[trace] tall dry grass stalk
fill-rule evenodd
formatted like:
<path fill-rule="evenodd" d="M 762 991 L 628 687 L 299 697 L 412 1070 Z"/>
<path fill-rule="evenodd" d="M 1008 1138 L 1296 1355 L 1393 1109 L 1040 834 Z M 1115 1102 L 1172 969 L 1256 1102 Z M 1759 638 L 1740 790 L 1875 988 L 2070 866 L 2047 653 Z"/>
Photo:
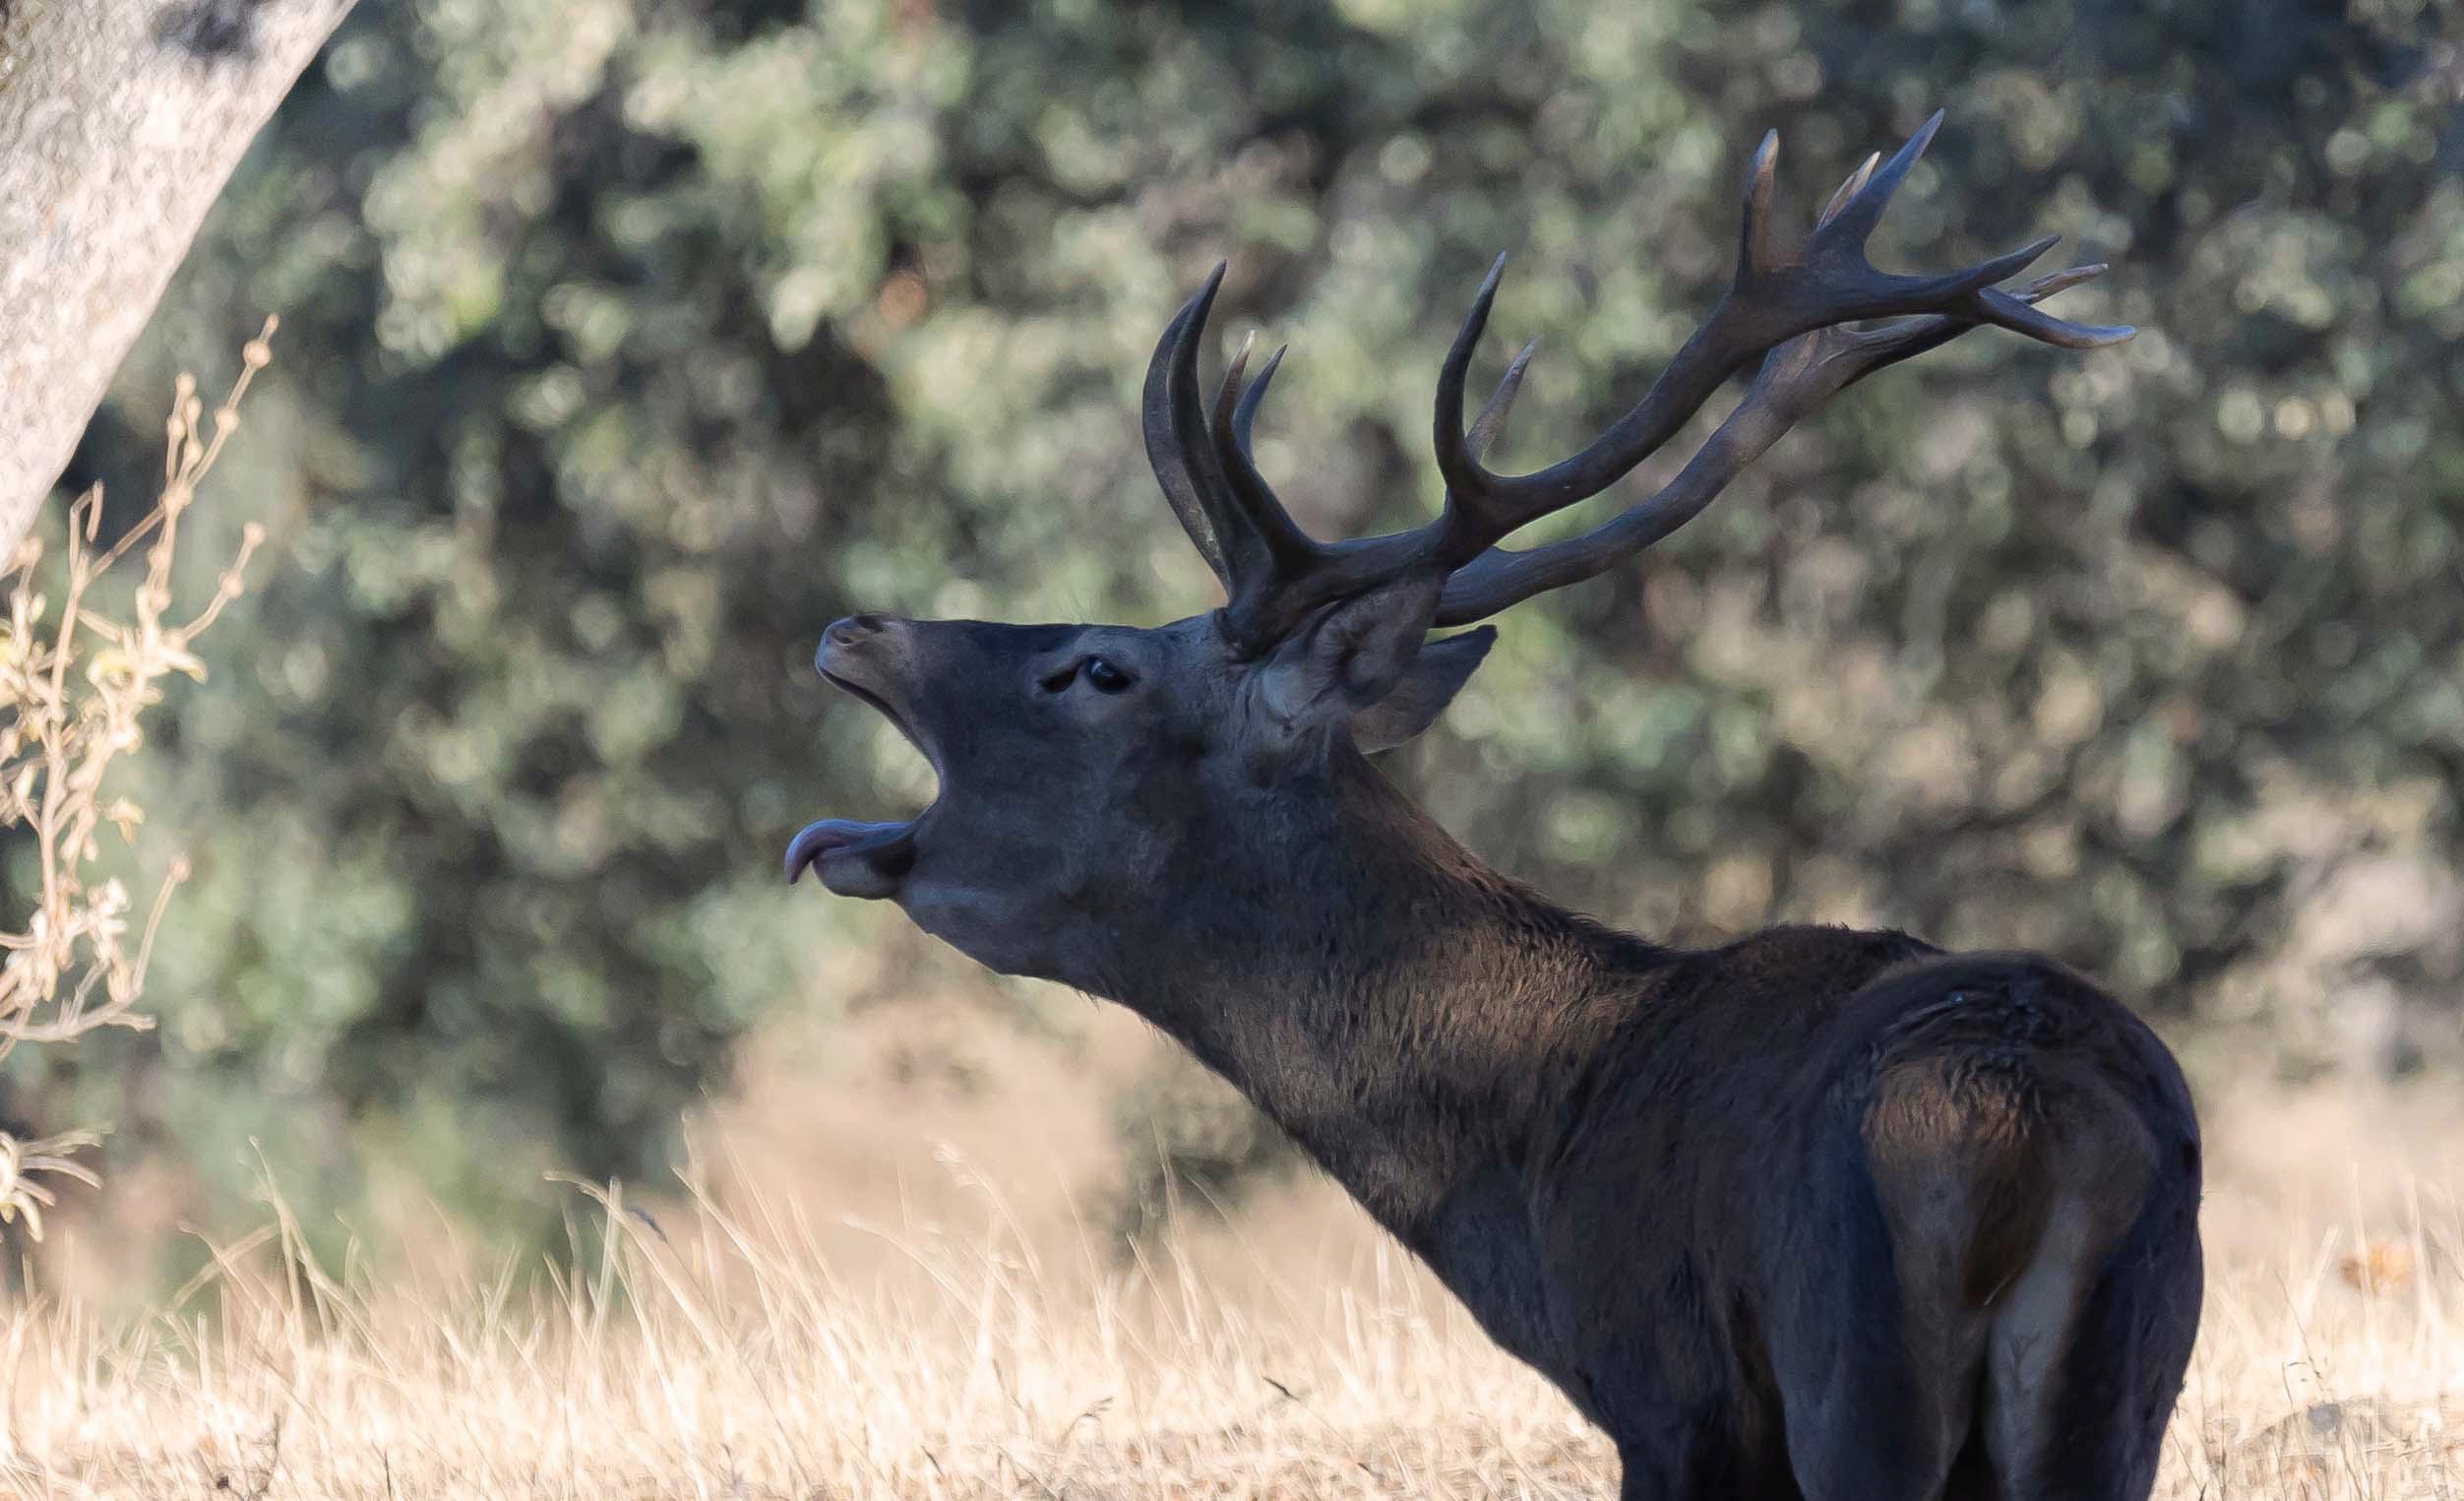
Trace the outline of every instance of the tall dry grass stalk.
<path fill-rule="evenodd" d="M 1554 1393 L 1496 1348 L 1356 1216 L 1295 1276 L 1288 1246 L 1261 1255 L 1270 1221 L 1234 1235 L 1180 1226 L 1155 1257 L 1119 1266 L 1081 1244 L 1059 1257 L 1024 1245 L 1001 1197 L 983 1188 L 974 1226 L 872 1225 L 884 1260 L 861 1277 L 822 1254 L 813 1225 L 783 1204 L 757 1200 L 731 1209 L 708 1194 L 650 1213 L 609 1190 L 582 1190 L 588 1253 L 571 1271 L 375 1278 L 355 1253 L 340 1270 L 318 1266 L 283 1214 L 155 1314 L 116 1326 L 38 1300 L 0 1318 L 0 1479 L 24 1496 L 454 1497 L 1591 1497 L 1613 1492 L 1611 1455 Z M 2381 1501 L 2451 1496 L 2464 1472 L 2453 1428 L 2464 1363 L 2450 1321 L 2464 1306 L 2464 1214 L 2426 1192 L 2367 1239 L 2344 1225 L 2218 1253 L 2202 1341 L 2171 1441 L 2160 1496 Z"/>
<path fill-rule="evenodd" d="M 187 619 L 174 619 L 171 578 L 182 518 L 239 424 L 239 405 L 256 373 L 268 363 L 276 320 L 269 319 L 260 338 L 243 346 L 241 371 L 222 403 L 208 412 L 191 377 L 179 376 L 169 416 L 162 484 L 152 512 L 107 547 L 97 545 L 103 495 L 92 488 L 71 505 L 60 565 L 47 569 L 41 539 L 26 538 L 1 574 L 9 613 L 0 633 L 0 826 L 25 826 L 33 836 L 36 893 L 31 910 L 0 917 L 0 1056 L 21 1044 L 63 1044 L 104 1027 L 146 1028 L 151 1020 L 138 1010 L 155 931 L 186 866 L 176 863 L 142 905 L 119 877 L 96 877 L 104 826 L 131 840 L 144 810 L 114 787 L 112 768 L 136 747 L 168 675 L 205 676 L 191 646 L 242 591 L 244 566 L 264 534 L 253 523 L 212 596 Z M 31 1142 L 0 1133 L 0 1222 L 15 1221 L 36 1240 L 54 1194 L 45 1177 L 96 1180 L 73 1156 L 98 1139 L 77 1130 Z M 92 594 L 142 543 L 144 568 L 120 620 L 105 612 Z"/>

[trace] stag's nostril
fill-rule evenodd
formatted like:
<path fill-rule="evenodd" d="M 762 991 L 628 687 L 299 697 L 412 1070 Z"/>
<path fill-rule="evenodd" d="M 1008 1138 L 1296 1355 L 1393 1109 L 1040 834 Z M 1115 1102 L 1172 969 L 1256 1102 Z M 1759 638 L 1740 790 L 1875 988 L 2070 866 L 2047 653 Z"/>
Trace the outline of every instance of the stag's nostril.
<path fill-rule="evenodd" d="M 886 633 L 895 622 L 894 617 L 873 613 L 863 613 L 843 618 L 827 627 L 815 656 L 815 666 L 827 674 L 830 670 L 828 659 L 833 652 L 849 652 Z"/>
<path fill-rule="evenodd" d="M 866 613 L 843 618 L 831 625 L 825 633 L 826 641 L 842 646 L 850 645 L 876 634 L 885 626 L 887 617 L 877 614 Z"/>

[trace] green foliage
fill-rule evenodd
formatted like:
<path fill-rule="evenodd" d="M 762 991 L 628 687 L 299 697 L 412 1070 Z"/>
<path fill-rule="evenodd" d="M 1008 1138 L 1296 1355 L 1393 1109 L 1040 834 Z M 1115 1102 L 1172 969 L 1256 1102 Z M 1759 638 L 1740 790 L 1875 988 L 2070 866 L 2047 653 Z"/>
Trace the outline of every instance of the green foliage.
<path fill-rule="evenodd" d="M 278 552 L 261 601 L 213 645 L 218 692 L 195 697 L 156 762 L 197 876 L 157 960 L 167 1032 L 128 1073 L 122 1123 L 186 1143 L 217 1171 L 245 1133 L 347 1199 L 371 1152 L 400 1156 L 442 1193 L 519 1219 L 545 1165 L 635 1175 L 659 1161 L 670 1123 L 765 1007 L 797 1003 L 816 942 L 892 943 L 895 917 L 777 889 L 776 850 L 803 819 L 914 805 L 925 773 L 870 714 L 829 711 L 805 662 L 821 625 L 848 608 L 1156 622 L 1214 602 L 1143 468 L 1133 402 L 1160 324 L 1215 258 L 1231 261 L 1221 323 L 1295 344 L 1261 453 L 1304 521 L 1329 535 L 1416 519 L 1438 492 L 1425 435 L 1437 360 L 1488 258 L 1512 251 L 1497 341 L 1542 340 L 1505 463 L 1543 464 L 1612 417 L 1683 340 L 1724 277 L 1744 149 L 1773 125 L 1795 213 L 1940 102 L 1951 122 L 1885 226 L 1886 258 L 1947 267 L 2056 229 L 2116 271 L 2058 310 L 2146 329 L 2123 351 L 2073 358 L 1986 332 L 1859 389 L 1644 564 L 1522 610 L 1442 734 L 1403 770 L 1448 824 L 1506 868 L 1619 919 L 1685 936 L 1785 916 L 1897 922 L 1951 944 L 2046 946 L 2174 1015 L 2264 1021 L 2309 1057 L 2342 1046 L 2305 1008 L 2388 955 L 2405 960 L 2389 1029 L 2453 1028 L 2464 608 L 2459 602 L 2464 208 L 2448 13 L 2258 4 L 1598 3 L 937 4 L 932 1 L 440 0 L 359 9 L 234 182 L 137 366 L 195 356 L 279 309 L 286 348 L 249 453 Z M 2367 869 L 2414 911 L 2355 951 L 2303 917 Z"/>

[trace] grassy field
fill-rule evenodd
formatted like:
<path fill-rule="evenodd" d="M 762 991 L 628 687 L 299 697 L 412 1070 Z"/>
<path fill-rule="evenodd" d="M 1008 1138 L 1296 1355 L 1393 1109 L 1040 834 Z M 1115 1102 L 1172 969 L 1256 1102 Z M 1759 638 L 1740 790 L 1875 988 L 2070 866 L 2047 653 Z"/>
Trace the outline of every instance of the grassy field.
<path fill-rule="evenodd" d="M 881 1222 L 814 1214 L 804 1197 L 766 1187 L 744 1142 L 719 1141 L 708 1187 L 647 1208 L 568 1184 L 590 1257 L 569 1278 L 524 1271 L 386 1276 L 311 1265 L 284 1221 L 220 1252 L 216 1271 L 159 1309 L 106 1318 L 81 1303 L 35 1300 L 0 1322 L 7 1456 L 0 1495 L 150 1497 L 1142 1497 L 1594 1496 L 1612 1491 L 1606 1449 L 1543 1384 L 1492 1348 L 1447 1300 L 1323 1185 L 1307 1183 L 1229 1217 L 1185 1205 L 1157 1253 L 1107 1261 L 1049 1193 L 1029 1205 L 955 1148 L 942 1152 L 939 1182 Z M 2448 1321 L 2464 1315 L 2464 1216 L 2444 1186 L 2452 1106 L 2427 1093 L 2406 1098 L 2260 1097 L 2209 1110 L 2211 1302 L 2160 1489 L 2165 1497 L 2444 1498 L 2464 1482 L 2464 1344 Z"/>

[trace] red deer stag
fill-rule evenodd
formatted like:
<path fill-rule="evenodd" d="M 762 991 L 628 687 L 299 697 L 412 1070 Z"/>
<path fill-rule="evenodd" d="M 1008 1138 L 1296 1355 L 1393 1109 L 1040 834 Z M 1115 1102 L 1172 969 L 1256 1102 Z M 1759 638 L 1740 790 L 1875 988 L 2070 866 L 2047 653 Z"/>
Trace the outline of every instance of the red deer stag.
<path fill-rule="evenodd" d="M 1939 124 L 1939 114 L 1885 163 L 1869 157 L 1792 251 L 1772 231 L 1773 137 L 1753 157 L 1734 282 L 1646 394 L 1586 449 L 1544 470 L 1508 478 L 1479 462 L 1524 368 L 1519 358 L 1467 431 L 1464 380 L 1498 284 L 1492 270 L 1439 374 L 1434 442 L 1448 493 L 1435 519 L 1397 534 L 1325 544 L 1297 527 L 1252 463 L 1251 424 L 1276 364 L 1247 380 L 1237 357 L 1209 405 L 1196 369 L 1215 279 L 1171 320 L 1144 384 L 1143 438 L 1163 491 L 1228 593 L 1223 607 L 1154 629 L 847 617 L 827 629 L 816 663 L 828 680 L 886 715 L 933 764 L 940 792 L 909 822 L 819 821 L 794 837 L 784 862 L 843 896 L 894 900 L 916 923 L 995 970 L 1053 979 L 1133 1008 L 1233 1083 L 1439 1276 L 1500 1344 L 1546 1375 L 1615 1442 L 1626 1497 L 2144 1498 L 2200 1312 L 2199 1144 L 2190 1098 L 2169 1050 L 2125 1008 L 2059 964 L 2031 954 L 1948 954 L 1898 932 L 1780 926 L 1711 949 L 1667 948 L 1571 913 L 1479 862 L 1376 772 L 1367 757 L 1426 728 L 1484 657 L 1492 629 L 1425 639 L 1611 567 L 1684 524 L 1795 421 L 1859 378 L 1989 323 L 2066 349 L 2113 344 L 2132 331 L 2060 321 L 2035 304 L 2102 270 L 2089 265 L 2002 290 L 2052 239 L 1943 277 L 1880 273 L 1864 252 L 1878 219 Z M 1673 435 L 1729 377 L 1754 367 L 1743 401 L 1667 486 L 1585 534 L 1516 551 L 1499 545 L 1519 527 L 1603 491 Z"/>

